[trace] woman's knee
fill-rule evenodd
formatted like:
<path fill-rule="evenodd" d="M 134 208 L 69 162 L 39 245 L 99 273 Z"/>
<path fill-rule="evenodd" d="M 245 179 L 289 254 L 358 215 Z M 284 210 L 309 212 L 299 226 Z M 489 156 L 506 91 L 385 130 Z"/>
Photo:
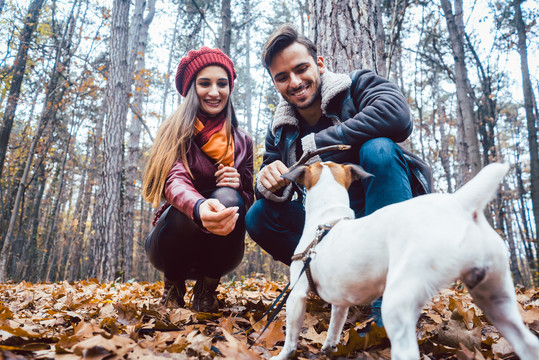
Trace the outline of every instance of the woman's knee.
<path fill-rule="evenodd" d="M 229 207 L 238 206 L 240 209 L 240 213 L 245 208 L 244 201 L 240 193 L 236 190 L 232 188 L 228 187 L 219 187 L 212 193 L 210 197 L 218 199 L 225 207 Z"/>

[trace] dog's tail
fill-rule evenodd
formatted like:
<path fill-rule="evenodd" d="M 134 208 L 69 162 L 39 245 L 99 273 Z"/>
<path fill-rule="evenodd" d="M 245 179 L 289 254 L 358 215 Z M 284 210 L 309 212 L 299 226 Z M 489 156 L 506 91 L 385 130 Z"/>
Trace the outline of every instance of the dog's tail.
<path fill-rule="evenodd" d="M 499 184 L 510 168 L 509 164 L 505 163 L 492 163 L 481 170 L 475 177 L 454 193 L 454 194 L 463 205 L 472 211 L 482 211 L 490 200 L 491 201 L 494 197 L 498 188 Z"/>

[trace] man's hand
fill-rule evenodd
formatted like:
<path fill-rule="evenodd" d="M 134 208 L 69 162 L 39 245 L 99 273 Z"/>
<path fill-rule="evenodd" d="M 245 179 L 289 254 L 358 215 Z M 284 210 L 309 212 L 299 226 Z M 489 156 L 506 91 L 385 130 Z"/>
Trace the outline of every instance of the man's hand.
<path fill-rule="evenodd" d="M 235 168 L 227 166 L 220 164 L 215 174 L 217 183 L 215 184 L 219 187 L 227 186 L 235 189 L 239 189 L 241 180 L 240 175 Z"/>
<path fill-rule="evenodd" d="M 210 198 L 201 203 L 199 209 L 200 218 L 204 227 L 212 233 L 223 236 L 230 234 L 234 229 L 239 215 L 237 206 L 228 208 L 225 207 L 218 199 Z"/>
<path fill-rule="evenodd" d="M 284 187 L 289 184 L 289 181 L 280 176 L 288 171 L 288 167 L 279 160 L 277 160 L 272 163 L 266 166 L 261 172 L 259 180 L 262 185 L 267 189 L 273 193 Z"/>

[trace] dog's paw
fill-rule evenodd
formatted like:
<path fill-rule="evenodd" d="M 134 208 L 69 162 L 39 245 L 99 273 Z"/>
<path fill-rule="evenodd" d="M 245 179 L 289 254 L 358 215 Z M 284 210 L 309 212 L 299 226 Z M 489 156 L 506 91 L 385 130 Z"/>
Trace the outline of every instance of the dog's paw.
<path fill-rule="evenodd" d="M 335 344 L 331 344 L 325 343 L 322 348 L 321 350 L 327 354 L 329 355 L 330 354 L 336 351 L 337 351 L 337 346 Z"/>
<path fill-rule="evenodd" d="M 271 357 L 269 360 L 285 360 L 289 358 L 285 356 L 282 356 L 283 354 L 284 353 L 280 353 L 279 355 Z"/>
<path fill-rule="evenodd" d="M 283 350 L 278 354 L 279 355 L 270 358 L 269 360 L 285 360 L 291 358 L 293 354 L 294 356 L 295 351 L 290 352 Z"/>

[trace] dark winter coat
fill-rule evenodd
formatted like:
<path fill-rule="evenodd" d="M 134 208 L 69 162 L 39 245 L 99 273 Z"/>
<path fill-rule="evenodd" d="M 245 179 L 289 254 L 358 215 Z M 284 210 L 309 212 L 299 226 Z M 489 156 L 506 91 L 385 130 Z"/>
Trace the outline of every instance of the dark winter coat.
<path fill-rule="evenodd" d="M 332 121 L 333 125 L 317 133 L 312 133 L 299 140 L 299 122 L 294 107 L 283 100 L 279 103 L 265 139 L 265 150 L 261 170 L 270 163 L 280 159 L 288 168 L 300 158 L 296 153 L 297 141 L 301 141 L 301 148 L 306 151 L 337 144 L 347 144 L 353 146 L 351 151 L 328 153 L 312 158 L 309 163 L 329 160 L 341 163 L 350 162 L 357 163 L 359 150 L 364 143 L 372 138 L 385 137 L 397 143 L 406 140 L 412 132 L 413 126 L 409 107 L 404 97 L 396 85 L 368 70 L 353 71 L 350 75 L 333 73 L 326 70 L 321 76 L 321 112 Z M 412 190 L 414 196 L 432 192 L 432 173 L 427 164 L 407 150 L 403 148 L 403 152 L 413 175 Z M 296 189 L 292 183 L 278 193 L 272 193 L 257 181 L 256 190 L 257 197 L 279 202 L 290 200 Z"/>

